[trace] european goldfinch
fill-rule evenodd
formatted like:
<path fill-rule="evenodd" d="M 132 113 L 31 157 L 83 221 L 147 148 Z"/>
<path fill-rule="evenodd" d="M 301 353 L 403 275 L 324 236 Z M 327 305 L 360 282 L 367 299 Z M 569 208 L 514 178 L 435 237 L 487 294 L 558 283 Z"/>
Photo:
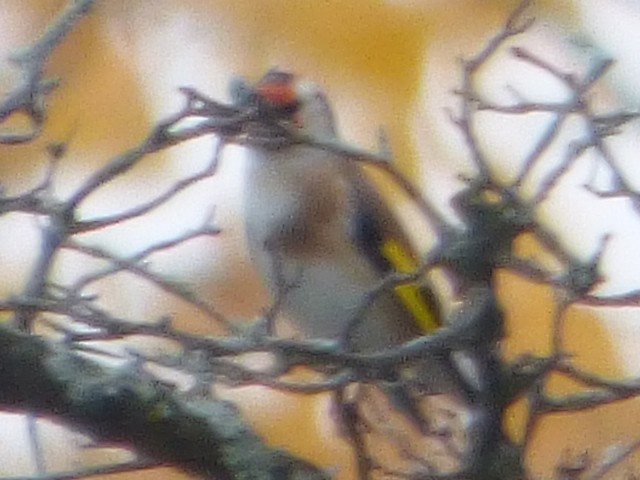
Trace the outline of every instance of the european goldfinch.
<path fill-rule="evenodd" d="M 292 142 L 258 142 L 251 146 L 246 175 L 245 207 L 246 233 L 251 258 L 277 302 L 278 312 L 286 315 L 306 338 L 328 338 L 341 340 L 345 349 L 360 352 L 375 352 L 396 346 L 413 338 L 434 332 L 441 324 L 439 305 L 429 285 L 413 283 L 393 286 L 377 295 L 367 308 L 363 308 L 375 288 L 392 272 L 412 273 L 418 265 L 417 256 L 401 225 L 367 176 L 362 165 L 354 160 L 314 145 Z M 254 100 L 265 117 L 280 127 L 320 140 L 337 140 L 337 133 L 332 110 L 320 86 L 287 72 L 271 70 L 253 88 Z M 462 391 L 465 387 L 448 355 L 421 360 L 411 377 L 418 384 L 417 391 L 430 394 Z"/>

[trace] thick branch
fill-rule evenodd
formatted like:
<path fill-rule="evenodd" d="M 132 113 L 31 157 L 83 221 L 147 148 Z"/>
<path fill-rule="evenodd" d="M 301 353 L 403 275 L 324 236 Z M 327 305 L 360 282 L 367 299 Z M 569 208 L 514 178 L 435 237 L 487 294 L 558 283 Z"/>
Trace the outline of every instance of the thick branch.
<path fill-rule="evenodd" d="M 0 408 L 7 410 L 31 411 L 42 415 L 53 416 L 90 434 L 102 442 L 123 444 L 157 460 L 178 466 L 186 471 L 209 478 L 278 479 L 297 478 L 320 479 L 329 477 L 313 466 L 282 451 L 268 447 L 262 441 L 243 421 L 235 407 L 226 402 L 206 400 L 188 400 L 181 398 L 175 391 L 143 377 L 135 368 L 107 369 L 40 338 L 23 334 L 0 325 Z"/>

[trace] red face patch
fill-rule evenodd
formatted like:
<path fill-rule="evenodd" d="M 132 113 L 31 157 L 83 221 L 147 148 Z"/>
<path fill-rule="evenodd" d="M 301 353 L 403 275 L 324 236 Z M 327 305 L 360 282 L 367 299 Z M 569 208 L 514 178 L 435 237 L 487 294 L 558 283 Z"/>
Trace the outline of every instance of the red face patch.
<path fill-rule="evenodd" d="M 297 101 L 295 92 L 292 86 L 291 82 L 264 82 L 257 86 L 256 90 L 258 95 L 274 107 L 282 108 L 295 105 Z"/>

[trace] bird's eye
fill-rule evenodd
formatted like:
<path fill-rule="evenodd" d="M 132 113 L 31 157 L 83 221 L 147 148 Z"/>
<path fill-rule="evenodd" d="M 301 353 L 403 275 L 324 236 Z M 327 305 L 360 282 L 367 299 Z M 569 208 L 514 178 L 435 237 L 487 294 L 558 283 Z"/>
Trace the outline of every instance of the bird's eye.
<path fill-rule="evenodd" d="M 263 97 L 258 97 L 259 100 L 258 105 L 258 110 L 261 117 L 274 121 L 287 120 L 285 121 L 291 120 L 295 113 L 299 110 L 299 106 L 298 102 L 293 102 L 282 104 L 275 104 L 269 101 L 265 101 Z"/>

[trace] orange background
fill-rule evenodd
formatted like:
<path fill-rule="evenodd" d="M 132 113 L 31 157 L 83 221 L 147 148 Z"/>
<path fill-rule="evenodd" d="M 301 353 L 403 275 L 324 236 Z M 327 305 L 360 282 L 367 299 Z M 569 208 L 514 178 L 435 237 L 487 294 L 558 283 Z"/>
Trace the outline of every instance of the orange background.
<path fill-rule="evenodd" d="M 385 125 L 396 157 L 407 174 L 417 175 L 432 169 L 436 178 L 448 174 L 455 163 L 443 140 L 429 135 L 433 122 L 447 122 L 442 110 L 438 119 L 416 113 L 427 78 L 437 78 L 436 93 L 451 91 L 459 84 L 458 56 L 476 52 L 501 23 L 516 2 L 508 1 L 396 1 L 347 0 L 320 2 L 285 0 L 135 1 L 114 0 L 99 3 L 54 54 L 47 69 L 62 80 L 61 86 L 51 97 L 48 124 L 42 137 L 30 145 L 0 148 L 0 176 L 11 192 L 34 182 L 47 159 L 43 148 L 48 141 L 68 141 L 69 153 L 60 166 L 60 175 L 70 185 L 83 180 L 76 173 L 86 173 L 105 163 L 113 155 L 140 142 L 159 116 L 154 96 L 179 106 L 180 100 L 169 75 L 171 59 L 191 55 L 190 41 L 211 42 L 211 51 L 198 50 L 191 66 L 197 74 L 215 62 L 209 85 L 206 80 L 197 85 L 203 92 L 220 99 L 224 94 L 224 85 L 233 73 L 255 79 L 272 64 L 296 71 L 322 82 L 336 104 L 345 135 L 350 141 L 374 149 L 377 126 Z M 322 429 L 317 419 L 331 415 L 329 401 L 314 397 L 295 398 L 255 387 L 228 394 L 239 399 L 256 429 L 270 441 L 328 467 L 338 465 L 339 478 L 353 478 L 349 449 L 334 431 Z M 238 194 L 216 181 L 216 216 L 227 233 L 207 244 L 212 257 L 199 260 L 210 269 L 189 279 L 202 294 L 217 301 L 222 311 L 233 317 L 246 318 L 259 312 L 266 299 L 243 254 L 237 206 L 225 206 L 225 197 Z M 540 426 L 527 459 L 535 473 L 548 475 L 559 461 L 588 450 L 596 455 L 615 441 L 633 441 L 639 402 L 631 401 L 594 411 L 550 416 Z M 508 337 L 503 344 L 507 358 L 524 352 L 549 353 L 553 293 L 508 274 L 500 274 L 500 296 L 508 313 Z M 566 337 L 577 363 L 586 369 L 613 376 L 621 375 L 621 360 L 602 321 L 586 308 L 573 308 L 566 321 Z M 23 24 L 12 33 L 12 46 L 25 45 L 44 27 L 64 1 L 20 1 Z M 183 305 L 156 300 L 145 314 L 172 311 L 178 325 L 204 332 L 214 331 Z M 536 10 L 541 19 L 567 29 L 577 28 L 570 7 L 558 9 L 555 2 L 542 2 Z M 164 155 L 143 163 L 134 174 L 160 180 L 171 167 Z M 184 18 L 187 24 L 165 43 L 167 52 L 153 50 L 151 31 L 167 32 Z M 521 434 L 522 404 L 509 417 L 508 428 L 516 438 Z M 152 76 L 158 85 L 168 78 L 158 91 L 149 90 L 143 79 Z M 553 392 L 566 392 L 572 387 L 565 382 L 554 382 Z M 127 304 L 126 294 L 111 291 L 112 298 Z M 156 52 L 144 61 L 138 59 L 146 49 Z M 27 268 L 17 268 L 15 278 L 25 278 Z M 12 285 L 0 285 L 0 292 L 13 293 Z M 427 133 L 416 142 L 416 129 Z M 225 179 L 235 174 L 222 168 Z M 428 122 L 416 127 L 416 118 Z M 91 460 L 85 451 L 80 458 Z"/>

